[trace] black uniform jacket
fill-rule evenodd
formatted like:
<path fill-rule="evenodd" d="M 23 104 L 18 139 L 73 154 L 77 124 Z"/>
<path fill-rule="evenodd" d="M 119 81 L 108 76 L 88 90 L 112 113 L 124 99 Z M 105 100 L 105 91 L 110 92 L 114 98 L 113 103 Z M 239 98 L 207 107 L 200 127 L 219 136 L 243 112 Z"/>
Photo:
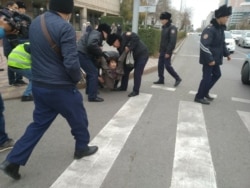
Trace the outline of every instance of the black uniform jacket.
<path fill-rule="evenodd" d="M 168 23 L 162 26 L 161 38 L 160 47 L 159 51 L 164 53 L 167 54 L 172 54 L 174 49 L 175 49 L 177 38 L 177 28 L 169 22 Z"/>
<path fill-rule="evenodd" d="M 219 25 L 216 20 L 217 19 L 212 19 L 210 25 L 209 25 L 203 30 L 200 41 L 200 64 L 208 64 L 213 61 L 215 61 L 216 65 L 221 65 L 223 60 L 223 56 L 226 57 L 230 54 L 226 47 L 224 30 L 226 29 L 226 25 Z"/>

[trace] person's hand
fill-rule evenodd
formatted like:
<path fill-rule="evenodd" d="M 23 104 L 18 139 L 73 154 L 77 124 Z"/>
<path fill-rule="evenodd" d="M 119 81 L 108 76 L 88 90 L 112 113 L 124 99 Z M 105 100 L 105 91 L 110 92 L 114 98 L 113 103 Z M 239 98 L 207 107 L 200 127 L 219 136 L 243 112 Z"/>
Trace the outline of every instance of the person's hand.
<path fill-rule="evenodd" d="M 130 50 L 126 45 L 125 50 L 127 52 L 131 51 Z"/>
<path fill-rule="evenodd" d="M 170 54 L 165 54 L 165 58 L 168 59 L 166 58 L 170 58 Z"/>
<path fill-rule="evenodd" d="M 213 61 L 208 64 L 210 66 L 214 66 L 215 65 L 215 61 Z"/>
<path fill-rule="evenodd" d="M 227 60 L 230 61 L 231 59 L 230 54 L 228 57 L 227 55 Z"/>

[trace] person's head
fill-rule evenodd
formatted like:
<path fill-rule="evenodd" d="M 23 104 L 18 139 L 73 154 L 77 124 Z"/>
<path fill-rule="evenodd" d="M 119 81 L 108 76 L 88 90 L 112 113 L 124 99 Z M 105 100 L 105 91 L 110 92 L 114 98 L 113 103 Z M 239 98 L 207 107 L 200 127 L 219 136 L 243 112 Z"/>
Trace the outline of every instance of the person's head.
<path fill-rule="evenodd" d="M 74 1 L 72 0 L 50 0 L 49 5 L 49 10 L 51 10 L 59 13 L 61 17 L 67 21 L 69 21 L 71 17 L 71 15 L 73 11 L 74 5 Z"/>
<path fill-rule="evenodd" d="M 111 29 L 109 25 L 105 23 L 103 23 L 99 25 L 98 26 L 97 30 L 103 34 L 104 39 L 107 39 L 111 32 Z"/>
<path fill-rule="evenodd" d="M 108 61 L 108 65 L 111 70 L 113 70 L 117 68 L 117 59 L 115 58 L 110 58 Z"/>
<path fill-rule="evenodd" d="M 114 48 L 119 48 L 121 45 L 122 37 L 119 35 L 114 33 L 114 34 L 109 35 L 108 40 L 107 38 L 107 43 L 111 46 L 116 47 Z"/>
<path fill-rule="evenodd" d="M 7 8 L 12 11 L 18 12 L 18 6 L 16 2 L 12 1 L 8 1 L 6 4 L 6 8 Z"/>
<path fill-rule="evenodd" d="M 227 7 L 227 5 L 223 5 L 214 11 L 215 13 L 215 17 L 218 23 L 218 24 L 222 25 L 226 25 L 227 21 L 228 21 L 229 17 L 232 13 L 232 8 L 231 6 Z"/>
<path fill-rule="evenodd" d="M 160 16 L 160 20 L 162 25 L 164 25 L 169 22 L 171 22 L 171 14 L 168 12 L 162 12 Z"/>
<path fill-rule="evenodd" d="M 16 1 L 16 3 L 18 6 L 18 12 L 22 14 L 25 14 L 26 12 L 26 7 L 24 3 L 25 2 L 20 1 Z"/>

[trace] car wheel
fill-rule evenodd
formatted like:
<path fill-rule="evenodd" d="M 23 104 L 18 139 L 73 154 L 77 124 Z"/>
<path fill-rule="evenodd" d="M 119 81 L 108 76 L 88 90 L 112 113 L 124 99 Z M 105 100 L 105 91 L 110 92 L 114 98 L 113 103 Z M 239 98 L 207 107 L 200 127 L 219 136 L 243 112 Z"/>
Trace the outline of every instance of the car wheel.
<path fill-rule="evenodd" d="M 241 74 L 241 80 L 243 84 L 250 84 L 249 75 L 250 73 L 249 62 L 245 63 L 244 63 L 242 67 Z"/>

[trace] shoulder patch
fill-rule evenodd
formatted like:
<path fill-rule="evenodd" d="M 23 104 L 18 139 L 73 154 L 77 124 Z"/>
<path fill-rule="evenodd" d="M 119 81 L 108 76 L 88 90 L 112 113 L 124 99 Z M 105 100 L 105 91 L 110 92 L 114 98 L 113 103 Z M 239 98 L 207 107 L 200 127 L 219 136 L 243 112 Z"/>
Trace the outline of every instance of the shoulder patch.
<path fill-rule="evenodd" d="M 208 34 L 204 34 L 203 37 L 203 39 L 206 39 L 210 36 Z"/>
<path fill-rule="evenodd" d="M 131 32 L 126 32 L 126 35 L 129 36 L 133 33 Z"/>

